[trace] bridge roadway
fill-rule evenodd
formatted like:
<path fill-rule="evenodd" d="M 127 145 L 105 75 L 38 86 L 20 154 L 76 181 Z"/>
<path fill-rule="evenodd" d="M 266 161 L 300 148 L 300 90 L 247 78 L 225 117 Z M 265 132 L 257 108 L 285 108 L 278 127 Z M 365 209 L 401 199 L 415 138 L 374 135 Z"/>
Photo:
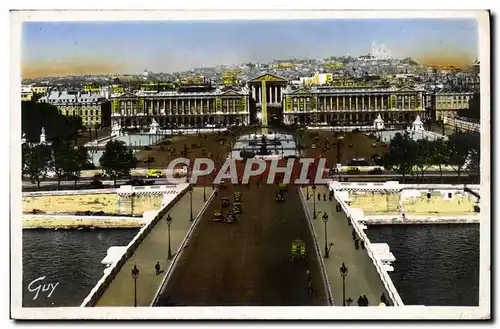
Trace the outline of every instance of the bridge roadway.
<path fill-rule="evenodd" d="M 161 219 L 149 233 L 132 255 L 122 267 L 97 302 L 95 306 L 134 306 L 134 283 L 130 273 L 134 265 L 138 267 L 140 274 L 137 280 L 137 306 L 150 306 L 163 278 L 164 272 L 157 276 L 154 268 L 157 261 L 160 262 L 161 269 L 165 271 L 172 261 L 167 259 L 168 241 L 168 232 L 166 220 Z M 191 224 L 189 220 L 190 212 L 190 196 L 187 192 L 173 207 L 169 213 L 172 217 L 171 230 L 171 241 L 172 253 L 175 253 L 182 242 Z M 204 204 L 203 197 L 203 188 L 197 187 L 193 189 L 192 201 L 194 218 L 199 213 Z M 206 191 L 207 196 L 213 191 L 208 187 Z"/>
<path fill-rule="evenodd" d="M 253 183 L 250 188 L 240 185 L 229 185 L 227 189 L 221 190 L 202 217 L 170 278 L 163 289 L 157 306 L 288 306 L 327 305 L 327 299 L 319 263 L 313 245 L 313 241 L 296 187 L 289 187 L 285 203 L 277 203 L 274 197 L 279 188 L 275 185 L 262 185 L 258 188 Z M 236 223 L 212 222 L 212 210 L 220 208 L 222 195 L 232 198 L 233 191 L 242 191 L 243 214 L 239 216 Z M 296 239 L 304 240 L 309 254 L 307 260 L 291 262 L 291 242 Z M 313 293 L 309 295 L 307 269 L 311 272 Z"/>

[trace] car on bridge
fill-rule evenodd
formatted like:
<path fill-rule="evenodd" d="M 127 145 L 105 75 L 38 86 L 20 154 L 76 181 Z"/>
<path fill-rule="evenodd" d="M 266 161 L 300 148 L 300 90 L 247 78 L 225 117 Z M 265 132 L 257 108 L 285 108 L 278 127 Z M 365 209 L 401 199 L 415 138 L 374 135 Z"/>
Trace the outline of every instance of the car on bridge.
<path fill-rule="evenodd" d="M 222 196 L 221 201 L 222 208 L 226 208 L 230 206 L 230 202 L 228 197 L 223 197 Z"/>
<path fill-rule="evenodd" d="M 212 220 L 215 222 L 219 222 L 223 220 L 224 218 L 224 217 L 221 211 L 219 210 L 214 210 L 213 213 Z"/>
<path fill-rule="evenodd" d="M 306 251 L 306 247 L 305 243 L 301 240 L 297 239 L 292 242 L 291 251 L 291 258 L 292 260 L 301 259 L 305 259 L 307 256 Z"/>
<path fill-rule="evenodd" d="M 232 206 L 232 212 L 235 214 L 241 214 L 242 212 L 242 203 L 240 202 L 234 202 Z"/>
<path fill-rule="evenodd" d="M 226 217 L 225 220 L 226 223 L 235 223 L 236 221 L 236 216 L 233 212 L 230 211 L 230 213 L 229 211 Z"/>

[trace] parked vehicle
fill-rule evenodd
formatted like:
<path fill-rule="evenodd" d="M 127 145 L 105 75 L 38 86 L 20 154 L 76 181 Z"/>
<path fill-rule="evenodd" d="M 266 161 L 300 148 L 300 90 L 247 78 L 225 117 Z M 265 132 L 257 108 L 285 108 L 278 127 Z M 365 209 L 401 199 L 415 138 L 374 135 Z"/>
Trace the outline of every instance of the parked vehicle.
<path fill-rule="evenodd" d="M 155 169 L 152 169 L 148 170 L 146 177 L 151 178 L 160 178 L 165 176 L 162 170 Z"/>
<path fill-rule="evenodd" d="M 356 167 L 351 167 L 347 169 L 347 174 L 358 174 L 360 173 L 360 169 Z"/>
<path fill-rule="evenodd" d="M 368 173 L 371 174 L 382 174 L 383 172 L 384 171 L 380 168 L 378 167 L 376 168 L 375 168 L 369 171 Z"/>

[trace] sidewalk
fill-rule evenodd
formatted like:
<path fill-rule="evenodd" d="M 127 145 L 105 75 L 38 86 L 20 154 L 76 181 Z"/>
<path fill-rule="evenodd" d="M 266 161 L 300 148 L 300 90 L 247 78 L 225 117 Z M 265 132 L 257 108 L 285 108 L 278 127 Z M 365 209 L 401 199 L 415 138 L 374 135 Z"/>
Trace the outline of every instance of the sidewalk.
<path fill-rule="evenodd" d="M 343 306 L 342 276 L 340 274 L 340 268 L 343 262 L 348 269 L 347 275 L 345 281 L 345 296 L 346 300 L 350 298 L 353 300 L 351 306 L 357 306 L 357 300 L 361 295 L 366 295 L 370 306 L 377 306 L 380 302 L 380 297 L 383 291 L 388 299 L 389 295 L 385 289 L 371 260 L 365 251 L 361 248 L 355 249 L 354 242 L 352 235 L 352 227 L 348 225 L 347 216 L 342 212 L 335 212 L 336 200 L 329 201 L 328 196 L 328 188 L 319 186 L 316 190 L 316 205 L 317 219 L 313 220 L 313 224 L 315 229 L 328 277 L 335 306 Z M 328 216 L 327 229 L 328 243 L 334 243 L 329 252 L 329 258 L 324 258 L 325 250 L 325 225 L 322 216 L 325 211 Z M 309 187 L 309 192 L 310 198 L 307 202 L 309 212 L 313 219 L 313 196 L 312 189 Z M 317 201 L 317 193 L 321 193 L 321 201 Z M 302 188 L 305 197 L 307 195 L 306 188 Z M 327 197 L 327 201 L 323 201 L 323 192 Z"/>
<path fill-rule="evenodd" d="M 166 220 L 162 219 L 156 225 L 121 269 L 99 300 L 97 301 L 96 306 L 134 306 L 134 281 L 131 275 L 131 270 L 135 264 L 140 272 L 137 282 L 137 306 L 149 306 L 152 301 L 165 273 L 163 272 L 157 276 L 155 272 L 155 265 L 159 260 L 162 271 L 166 271 L 171 261 L 167 259 L 168 253 L 168 230 Z M 188 192 L 176 203 L 170 212 L 172 218 L 171 229 L 171 239 L 172 255 L 174 255 L 184 238 L 191 224 L 189 220 L 190 214 L 190 196 Z M 193 216 L 195 219 L 204 204 L 203 197 L 203 187 L 193 189 Z M 213 189 L 206 188 L 207 199 Z"/>

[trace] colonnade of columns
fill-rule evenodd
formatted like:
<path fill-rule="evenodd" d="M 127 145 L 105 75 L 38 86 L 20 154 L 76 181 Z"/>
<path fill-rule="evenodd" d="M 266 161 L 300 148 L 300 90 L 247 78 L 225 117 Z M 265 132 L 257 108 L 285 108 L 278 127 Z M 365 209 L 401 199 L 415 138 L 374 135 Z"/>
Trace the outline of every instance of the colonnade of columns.
<path fill-rule="evenodd" d="M 206 115 L 220 113 L 228 113 L 235 114 L 248 112 L 248 100 L 246 101 L 244 111 L 242 108 L 241 98 L 225 98 L 221 99 L 220 111 L 217 111 L 215 98 L 208 99 L 164 99 L 152 100 L 148 99 L 144 100 L 144 114 L 151 115 Z M 123 116 L 134 116 L 139 114 L 137 105 L 128 105 L 125 100 L 120 112 Z"/>
<path fill-rule="evenodd" d="M 281 85 L 266 84 L 267 93 L 267 99 L 266 103 L 281 103 L 284 90 L 284 89 Z M 262 90 L 261 86 L 251 86 L 251 96 L 258 104 L 262 103 Z"/>
<path fill-rule="evenodd" d="M 316 104 L 316 108 L 313 108 L 311 97 L 296 97 L 292 98 L 292 111 L 311 111 L 315 110 L 322 111 L 373 111 L 388 110 L 392 108 L 394 104 L 391 104 L 391 95 L 341 95 L 337 96 L 319 96 Z M 399 110 L 407 110 L 412 111 L 416 110 L 418 106 L 422 106 L 422 101 L 416 102 L 418 95 L 411 98 L 402 97 L 394 106 Z"/>

